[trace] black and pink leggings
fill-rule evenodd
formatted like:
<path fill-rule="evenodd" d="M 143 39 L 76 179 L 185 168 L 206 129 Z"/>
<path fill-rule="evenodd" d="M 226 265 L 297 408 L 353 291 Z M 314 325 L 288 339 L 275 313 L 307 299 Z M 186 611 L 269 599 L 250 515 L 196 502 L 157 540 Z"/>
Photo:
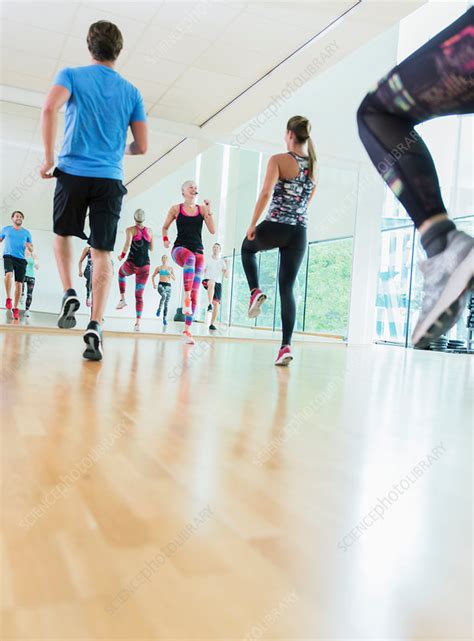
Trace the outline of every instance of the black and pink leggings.
<path fill-rule="evenodd" d="M 425 121 L 439 116 L 468 114 L 474 112 L 474 6 L 466 13 L 389 72 L 379 83 L 376 89 L 367 95 L 358 109 L 357 117 L 360 137 L 372 161 L 387 184 L 401 202 L 418 228 L 426 220 L 436 214 L 446 213 L 440 190 L 438 178 L 431 154 L 414 127 Z"/>
<path fill-rule="evenodd" d="M 136 317 L 141 319 L 143 308 L 143 294 L 145 286 L 149 276 L 150 269 L 150 265 L 138 266 L 128 260 L 121 265 L 119 272 L 119 285 L 120 293 L 124 295 L 126 288 L 126 277 L 135 274 L 136 280 L 135 289 L 136 311 Z"/>
<path fill-rule="evenodd" d="M 204 258 L 203 254 L 193 252 L 183 247 L 175 247 L 172 251 L 172 258 L 179 266 L 183 268 L 183 280 L 185 296 L 191 296 L 192 316 L 185 315 L 185 324 L 188 329 L 191 326 L 197 303 L 198 293 L 204 270 Z"/>

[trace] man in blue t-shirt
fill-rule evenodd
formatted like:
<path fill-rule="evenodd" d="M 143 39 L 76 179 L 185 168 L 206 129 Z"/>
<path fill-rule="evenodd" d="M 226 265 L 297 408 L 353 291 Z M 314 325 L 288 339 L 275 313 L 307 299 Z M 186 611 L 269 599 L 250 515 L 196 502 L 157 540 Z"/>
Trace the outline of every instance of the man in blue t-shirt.
<path fill-rule="evenodd" d="M 21 211 L 14 211 L 11 216 L 13 224 L 0 228 L 0 242 L 5 241 L 5 245 L 3 257 L 5 276 L 6 304 L 7 310 L 12 310 L 13 320 L 19 320 L 19 311 L 18 307 L 21 295 L 22 285 L 24 281 L 26 272 L 27 262 L 25 258 L 25 249 L 27 248 L 33 253 L 32 237 L 30 232 L 23 227 L 24 215 Z M 13 305 L 11 295 L 13 275 L 15 279 L 15 291 Z"/>
<path fill-rule="evenodd" d="M 110 253 L 114 249 L 123 196 L 128 192 L 123 184 L 123 154 L 136 155 L 147 153 L 148 133 L 143 100 L 139 91 L 114 70 L 115 62 L 123 46 L 122 34 L 115 24 L 100 20 L 90 26 L 86 41 L 93 60 L 89 66 L 63 69 L 58 73 L 46 98 L 42 113 L 42 128 L 45 156 L 40 172 L 42 179 L 57 179 L 54 197 L 54 213 L 55 253 L 64 293 L 58 324 L 62 329 L 76 326 L 75 314 L 80 305 L 72 280 L 72 254 L 71 235 L 87 240 L 91 248 L 93 267 L 93 303 L 91 319 L 83 339 L 87 346 L 83 356 L 93 361 L 102 359 L 102 338 L 100 324 L 103 318 L 112 276 Z M 52 173 L 55 162 L 54 152 L 57 112 L 66 104 L 64 140 L 56 167 Z M 83 234 L 87 209 L 89 213 L 90 237 Z M 134 138 L 133 143 L 125 144 L 129 126 Z"/>

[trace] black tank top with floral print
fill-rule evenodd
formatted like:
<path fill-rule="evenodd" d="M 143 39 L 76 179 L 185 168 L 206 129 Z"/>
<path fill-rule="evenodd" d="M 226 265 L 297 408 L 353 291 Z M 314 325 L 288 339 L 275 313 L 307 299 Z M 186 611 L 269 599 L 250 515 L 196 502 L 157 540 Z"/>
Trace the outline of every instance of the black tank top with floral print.
<path fill-rule="evenodd" d="M 288 152 L 297 162 L 300 170 L 297 177 L 293 179 L 286 179 L 280 178 L 274 188 L 272 199 L 265 219 L 268 221 L 294 225 L 307 226 L 307 211 L 308 201 L 311 195 L 315 185 L 309 174 L 309 162 L 308 157 L 299 156 L 292 152 Z"/>

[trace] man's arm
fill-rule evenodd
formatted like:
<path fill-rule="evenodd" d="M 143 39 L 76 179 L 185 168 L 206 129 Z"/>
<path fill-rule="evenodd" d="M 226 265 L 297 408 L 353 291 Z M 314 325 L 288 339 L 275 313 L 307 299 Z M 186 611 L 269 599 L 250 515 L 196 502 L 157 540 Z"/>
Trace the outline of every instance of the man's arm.
<path fill-rule="evenodd" d="M 130 144 L 126 145 L 125 152 L 126 155 L 142 155 L 146 153 L 148 148 L 148 126 L 146 121 L 135 121 L 130 123 L 130 126 L 134 140 Z"/>
<path fill-rule="evenodd" d="M 43 106 L 41 117 L 41 126 L 44 150 L 44 160 L 40 169 L 40 174 L 43 179 L 53 178 L 51 170 L 54 166 L 55 161 L 54 152 L 57 129 L 57 113 L 68 100 L 71 94 L 67 88 L 61 85 L 54 85 L 48 93 Z"/>

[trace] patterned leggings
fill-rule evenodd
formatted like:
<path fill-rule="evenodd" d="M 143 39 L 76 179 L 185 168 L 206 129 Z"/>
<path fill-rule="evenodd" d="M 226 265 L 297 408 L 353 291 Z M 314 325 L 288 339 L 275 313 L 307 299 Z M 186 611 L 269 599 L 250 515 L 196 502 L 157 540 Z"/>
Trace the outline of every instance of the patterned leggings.
<path fill-rule="evenodd" d="M 121 295 L 125 293 L 126 285 L 126 277 L 135 274 L 136 278 L 135 292 L 136 308 L 136 317 L 140 319 L 143 309 L 143 291 L 149 276 L 150 264 L 139 267 L 127 259 L 121 266 L 119 270 L 119 287 Z"/>
<path fill-rule="evenodd" d="M 86 293 L 88 300 L 91 296 L 92 288 L 92 269 L 88 267 L 84 270 L 84 275 L 86 282 L 85 284 L 86 288 Z"/>
<path fill-rule="evenodd" d="M 474 6 L 466 13 L 399 64 L 382 79 L 375 90 L 367 95 L 360 106 L 357 115 L 360 137 L 378 171 L 405 208 L 417 227 L 433 215 L 446 212 L 442 198 L 437 174 L 430 152 L 414 127 L 423 122 L 435 117 L 466 114 L 474 112 Z"/>
<path fill-rule="evenodd" d="M 186 295 L 190 295 L 192 307 L 192 316 L 185 316 L 185 324 L 188 329 L 191 326 L 197 303 L 198 293 L 204 270 L 204 258 L 203 254 L 194 253 L 183 247 L 175 247 L 172 251 L 172 257 L 175 262 L 183 268 L 183 274 L 184 290 Z"/>
<path fill-rule="evenodd" d="M 171 295 L 171 285 L 169 284 L 159 283 L 157 291 L 161 298 L 159 306 L 160 313 L 163 307 L 163 319 L 167 319 L 168 307 L 169 302 Z"/>
<path fill-rule="evenodd" d="M 24 281 L 23 284 L 23 291 L 26 283 L 27 289 L 27 293 L 26 302 L 25 306 L 26 310 L 29 310 L 32 300 L 32 297 L 35 284 L 35 278 L 30 277 L 26 276 Z"/>

